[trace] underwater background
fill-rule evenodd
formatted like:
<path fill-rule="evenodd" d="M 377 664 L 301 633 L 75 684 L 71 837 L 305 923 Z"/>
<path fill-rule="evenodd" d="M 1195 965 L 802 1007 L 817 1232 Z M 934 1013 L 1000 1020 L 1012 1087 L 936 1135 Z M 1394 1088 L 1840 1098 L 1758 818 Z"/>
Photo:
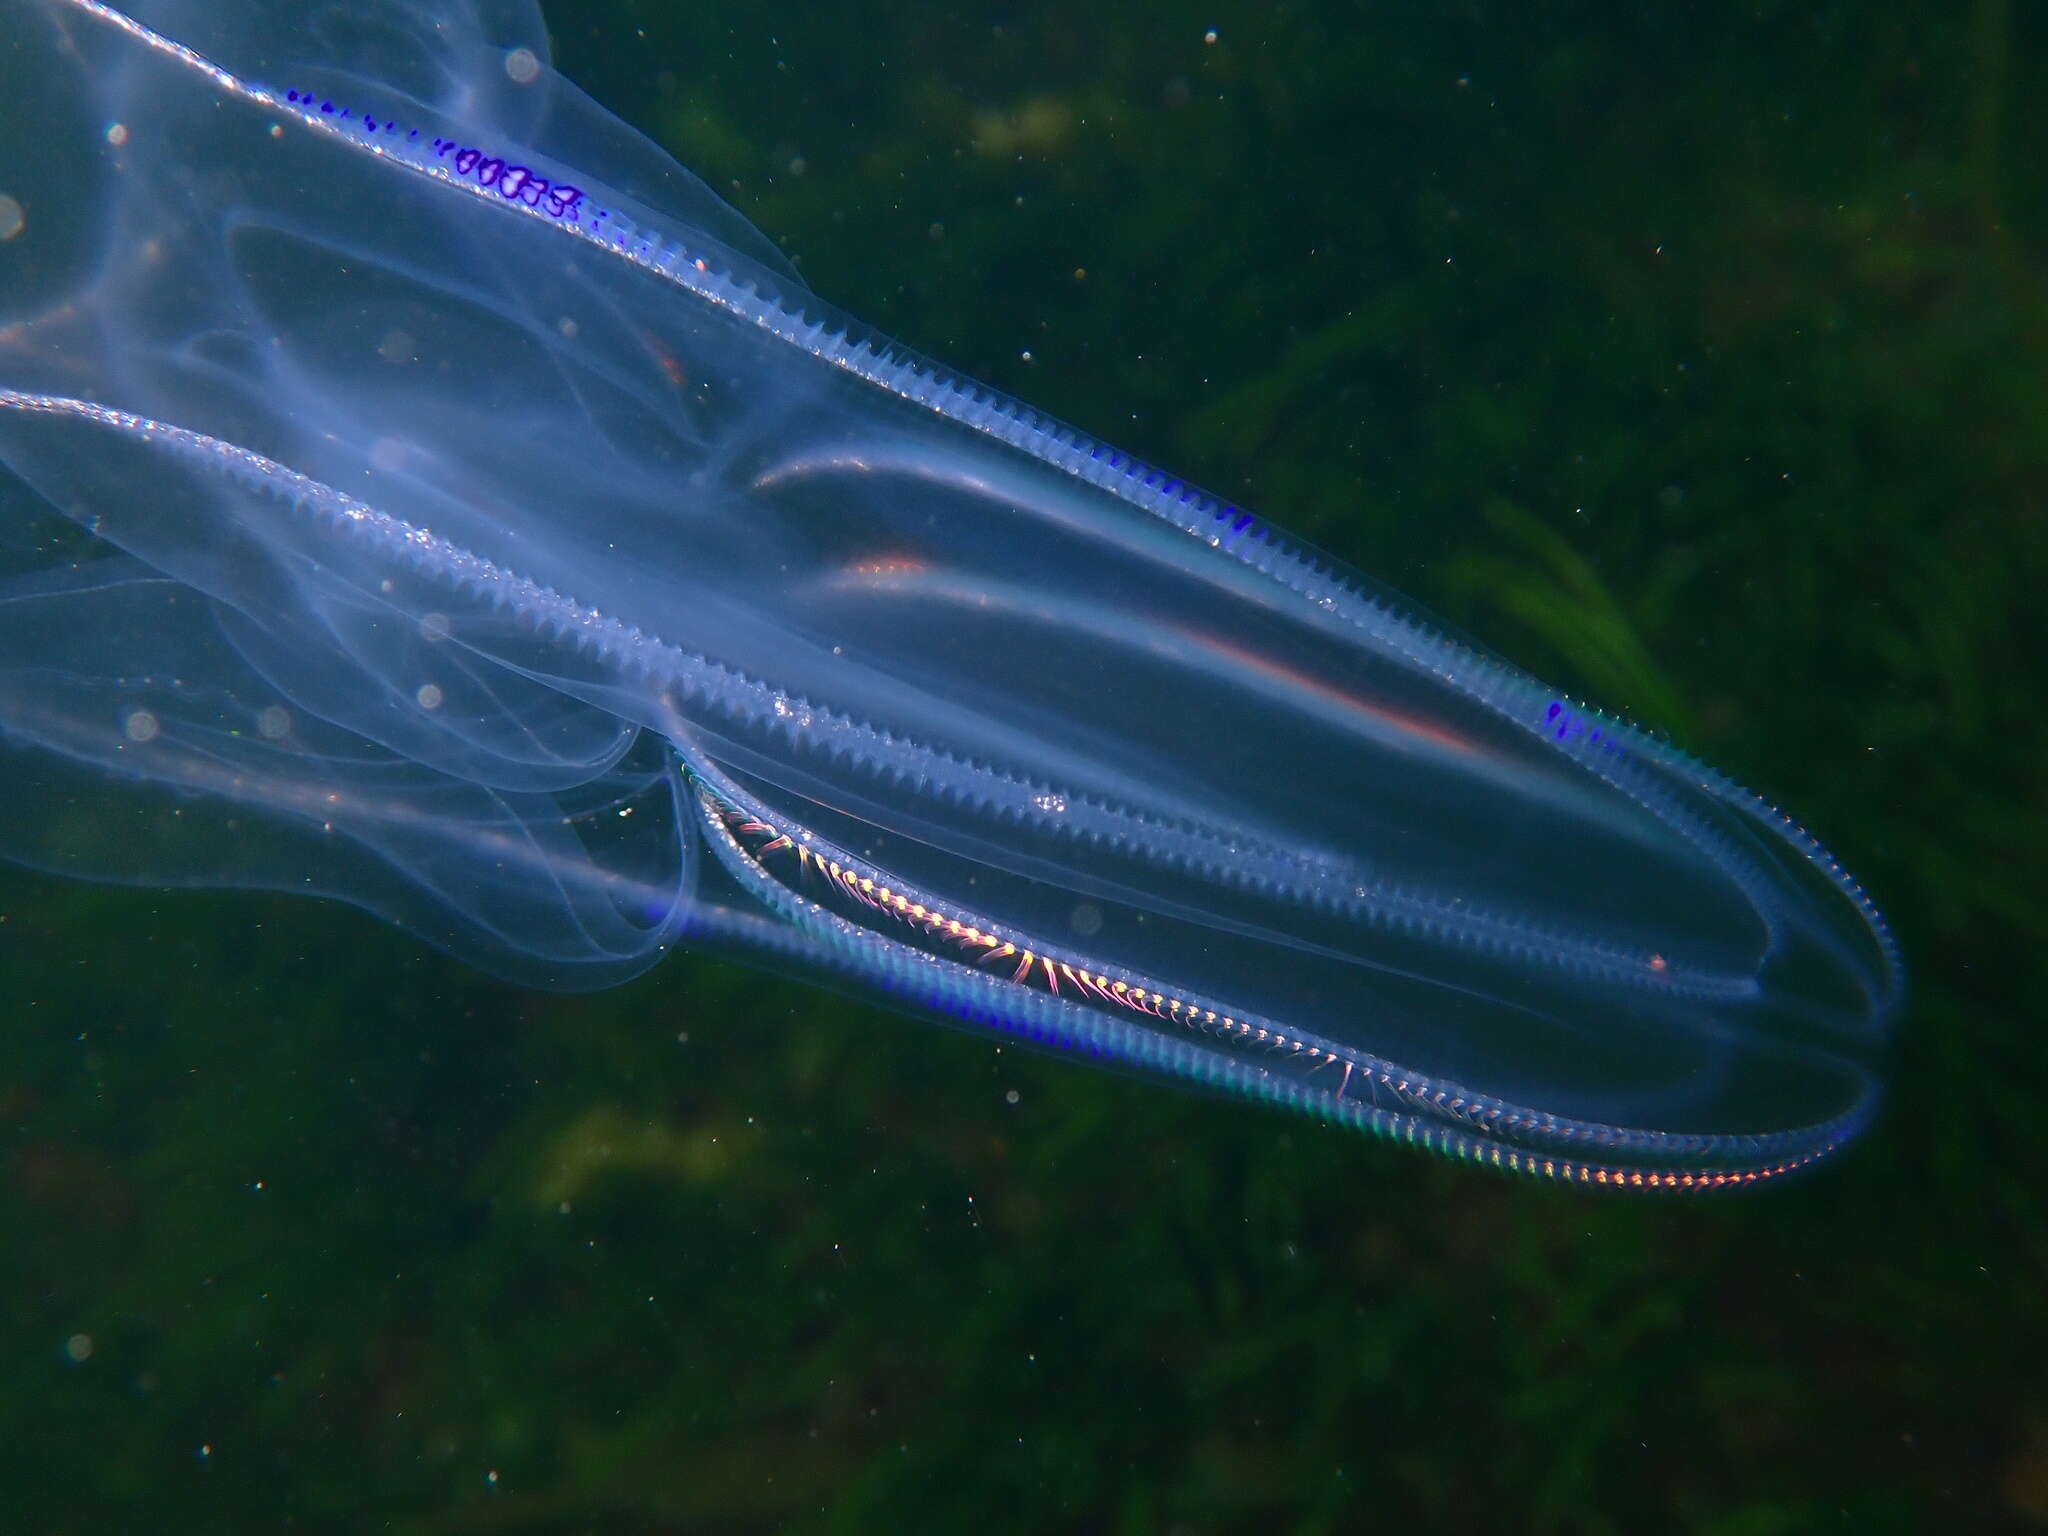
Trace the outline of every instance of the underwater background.
<path fill-rule="evenodd" d="M 0 870 L 0 1527 L 12 1530 L 750 1531 L 1803 1531 L 2023 1530 L 2048 1524 L 2048 1235 L 2044 1221 L 2048 495 L 2048 12 L 2003 3 L 1640 7 L 900 3 L 830 7 L 557 0 L 546 5 L 561 69 L 694 168 L 791 253 L 818 292 L 919 349 L 1252 508 L 1420 600 L 1533 673 L 1655 728 L 1799 814 L 1864 881 L 1904 942 L 1913 981 L 1886 1116 L 1855 1148 L 1787 1188 L 1695 1200 L 1595 1196 L 1438 1164 L 1408 1149 L 1007 1049 L 693 954 L 609 993 L 561 998 L 502 987 L 349 909 L 275 896 L 106 889 Z"/>

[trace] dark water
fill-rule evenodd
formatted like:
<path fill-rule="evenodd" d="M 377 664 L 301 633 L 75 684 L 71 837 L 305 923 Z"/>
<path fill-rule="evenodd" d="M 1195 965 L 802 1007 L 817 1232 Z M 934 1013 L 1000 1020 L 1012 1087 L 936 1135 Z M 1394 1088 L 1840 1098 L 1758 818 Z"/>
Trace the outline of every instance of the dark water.
<path fill-rule="evenodd" d="M 2048 1520 L 2048 1238 L 2040 1218 L 2044 888 L 2040 592 L 2048 581 L 2048 200 L 2040 177 L 2048 26 L 2024 8 L 1775 7 L 1695 14 L 1164 5 L 834 8 L 550 5 L 564 70 L 670 146 L 797 255 L 816 288 L 912 344 L 1275 516 L 1543 674 L 1658 727 L 1806 817 L 1885 903 L 1915 970 L 1890 1113 L 1860 1147 L 1811 1180 L 1744 1199 L 1621 1202 L 1482 1176 L 1362 1139 L 1006 1051 L 688 955 L 618 992 L 566 999 L 503 989 L 353 914 L 285 899 L 103 891 L 0 869 L 0 955 L 11 1044 L 0 1056 L 0 1506 L 7 1529 L 866 1529 L 1735 1531 L 2017 1529 Z"/>

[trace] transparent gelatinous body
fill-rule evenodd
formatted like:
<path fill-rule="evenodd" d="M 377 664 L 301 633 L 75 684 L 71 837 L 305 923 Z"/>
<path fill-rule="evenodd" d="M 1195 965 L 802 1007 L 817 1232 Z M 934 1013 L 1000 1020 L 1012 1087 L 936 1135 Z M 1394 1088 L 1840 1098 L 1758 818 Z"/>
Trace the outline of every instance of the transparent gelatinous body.
<path fill-rule="evenodd" d="M 1522 1172 L 1662 1188 L 1747 1182 L 1812 1163 L 1868 1120 L 1900 982 L 1893 944 L 1857 886 L 1800 827 L 1717 774 L 1473 649 L 1271 525 L 884 342 L 814 296 L 769 245 L 687 173 L 552 72 L 538 12 L 523 0 L 165 0 L 120 13 L 89 0 L 0 0 L 0 159 L 20 225 L 0 247 L 0 840 L 19 859 L 106 878 L 267 885 L 349 898 L 496 972 L 546 986 L 600 985 L 640 970 L 678 939 L 726 945 L 1009 1037 L 1272 1101 Z"/>

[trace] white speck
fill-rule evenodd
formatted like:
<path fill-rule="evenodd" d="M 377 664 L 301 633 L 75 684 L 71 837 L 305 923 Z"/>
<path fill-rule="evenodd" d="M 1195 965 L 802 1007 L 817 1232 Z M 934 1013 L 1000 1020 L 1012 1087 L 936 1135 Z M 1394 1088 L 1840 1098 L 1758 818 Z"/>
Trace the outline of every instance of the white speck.
<path fill-rule="evenodd" d="M 1217 44 L 1219 40 L 1219 34 L 1217 30 L 1212 28 L 1206 31 L 1203 38 L 1205 45 L 1209 46 L 1213 46 Z"/>
<path fill-rule="evenodd" d="M 137 709 L 128 714 L 123 722 L 123 731 L 128 740 L 140 744 L 154 740 L 160 732 L 160 722 L 153 712 L 146 709 Z"/>
<path fill-rule="evenodd" d="M 109 125 L 105 132 L 106 143 L 114 147 L 123 147 L 129 140 L 129 131 L 125 124 L 117 123 Z"/>

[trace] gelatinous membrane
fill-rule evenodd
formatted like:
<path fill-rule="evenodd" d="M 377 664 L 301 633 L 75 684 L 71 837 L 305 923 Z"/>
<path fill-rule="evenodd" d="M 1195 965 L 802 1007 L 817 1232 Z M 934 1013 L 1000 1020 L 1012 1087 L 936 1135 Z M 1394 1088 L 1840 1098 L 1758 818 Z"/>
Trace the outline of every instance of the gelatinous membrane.
<path fill-rule="evenodd" d="M 637 971 L 678 939 L 725 945 L 1004 1036 L 1291 1106 L 1496 1165 L 1582 1181 L 1677 1188 L 1748 1182 L 1814 1162 L 1868 1120 L 1901 980 L 1891 940 L 1855 884 L 1799 826 L 1710 770 L 1441 633 L 1415 611 L 1259 519 L 884 342 L 813 296 L 772 247 L 683 170 L 552 72 L 538 13 L 522 0 L 164 0 L 123 15 L 90 0 L 1 0 L 0 154 L 22 222 L 0 249 L 0 723 L 9 851 L 36 864 L 106 877 L 310 889 L 358 902 L 501 974 L 550 986 L 598 985 Z"/>

